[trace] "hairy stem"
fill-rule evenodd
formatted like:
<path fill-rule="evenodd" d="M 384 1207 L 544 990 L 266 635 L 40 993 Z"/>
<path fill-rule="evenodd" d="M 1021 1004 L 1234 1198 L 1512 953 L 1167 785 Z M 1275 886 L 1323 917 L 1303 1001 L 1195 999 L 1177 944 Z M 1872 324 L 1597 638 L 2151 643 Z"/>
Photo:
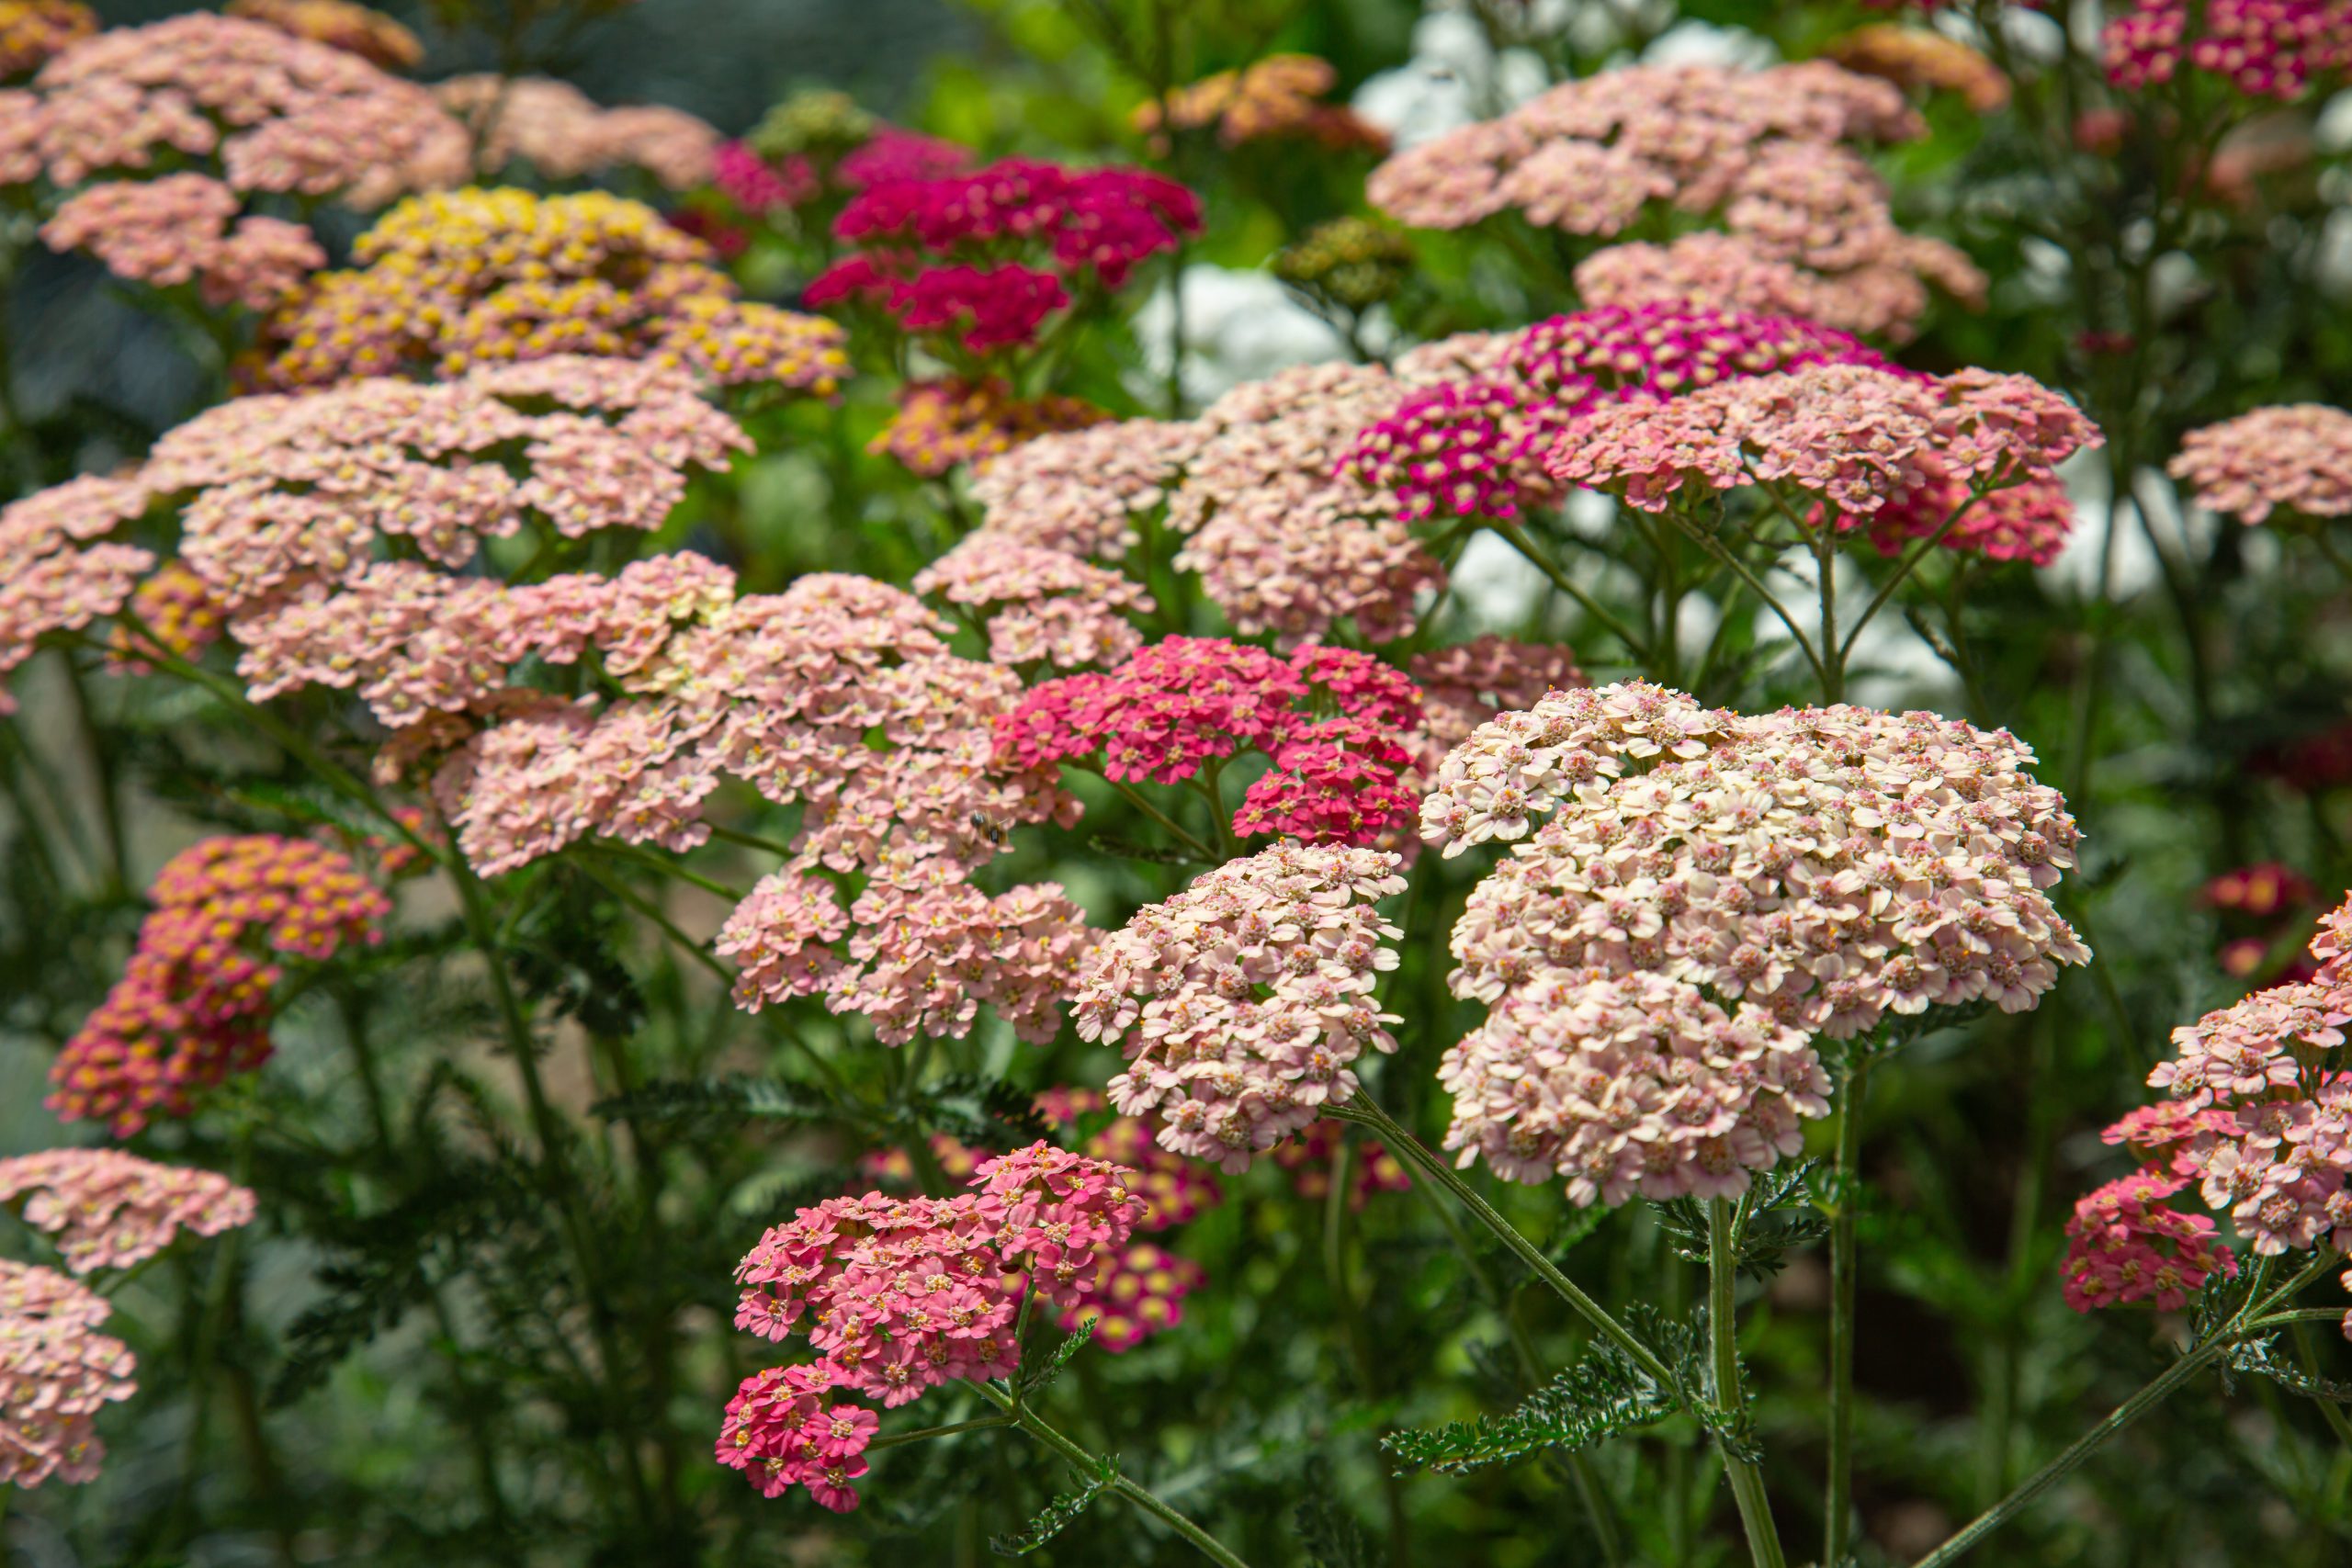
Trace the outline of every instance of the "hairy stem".
<path fill-rule="evenodd" d="M 1725 1199 L 1709 1200 L 1709 1335 L 1715 1402 L 1723 1416 L 1736 1422 L 1746 1406 L 1737 1352 L 1735 1292 L 1737 1257 L 1733 1236 L 1733 1205 Z M 1719 1435 L 1718 1444 L 1756 1568 L 1785 1568 L 1785 1562 L 1759 1469 Z"/>

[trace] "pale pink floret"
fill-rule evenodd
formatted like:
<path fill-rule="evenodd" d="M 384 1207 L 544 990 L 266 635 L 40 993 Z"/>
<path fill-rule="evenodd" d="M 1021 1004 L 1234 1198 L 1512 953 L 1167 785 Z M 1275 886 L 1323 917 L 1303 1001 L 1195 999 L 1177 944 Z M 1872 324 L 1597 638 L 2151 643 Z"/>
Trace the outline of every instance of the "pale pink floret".
<path fill-rule="evenodd" d="M 918 573 L 910 584 L 913 592 L 971 609 L 986 625 L 991 661 L 1011 666 L 1045 662 L 1058 669 L 1113 664 L 1135 651 L 1143 639 L 1128 616 L 1149 614 L 1157 607 L 1149 594 L 1129 579 L 1058 549 L 1026 544 L 985 531 L 966 539 Z"/>
<path fill-rule="evenodd" d="M 1873 1028 L 1883 1015 L 1985 998 L 2012 1012 L 2032 1008 L 2064 966 L 2089 957 L 2046 893 L 2074 860 L 2079 834 L 2059 794 L 2031 778 L 2032 754 L 2011 736 L 1917 712 L 1896 716 L 1848 706 L 1751 716 L 1705 708 L 1679 692 L 1634 682 L 1589 691 L 1565 690 L 1481 726 L 1446 758 L 1422 807 L 1422 835 L 1452 856 L 1487 840 L 1521 840 L 1474 891 L 1453 935 L 1454 994 L 1496 1003 L 1546 970 L 1652 971 L 1765 1008 L 1781 1021 L 1841 1039 Z"/>
<path fill-rule="evenodd" d="M 105 1404 L 126 1400 L 136 1391 L 134 1358 L 121 1341 L 96 1331 L 111 1312 L 106 1301 L 71 1279 L 49 1269 L 0 1258 L 0 1484 L 29 1489 L 52 1480 L 79 1484 L 96 1479 L 107 1451 L 96 1434 L 92 1418 Z"/>
<path fill-rule="evenodd" d="M 305 226 L 269 217 L 238 217 L 242 199 L 225 185 L 199 174 L 181 173 L 148 182 L 123 181 L 91 185 L 63 202 L 40 232 L 51 250 L 86 249 L 118 276 L 164 287 L 195 283 L 207 304 L 266 310 L 291 293 L 310 273 L 325 265 L 326 255 Z"/>
<path fill-rule="evenodd" d="M 110 1149 L 59 1149 L 0 1160 L 0 1203 L 26 1198 L 22 1217 L 28 1225 L 51 1235 L 70 1269 L 76 1274 L 130 1268 L 167 1247 L 181 1230 L 206 1237 L 250 1223 L 255 1213 L 254 1194 L 214 1172 L 160 1165 Z"/>
<path fill-rule="evenodd" d="M 1378 973 L 1396 966 L 1398 931 L 1376 914 L 1375 901 L 1404 890 L 1397 855 L 1374 850 L 1282 845 L 1205 873 L 1175 897 L 1146 908 L 1097 948 L 1084 973 L 1073 1015 L 1081 1038 L 1123 1044 L 1130 1066 L 1109 1085 L 1113 1103 L 1126 1115 L 1157 1115 L 1162 1146 L 1236 1170 L 1315 1120 L 1323 1105 L 1346 1103 L 1358 1086 L 1351 1066 L 1365 1047 L 1391 1053 L 1396 1043 L 1373 996 Z"/>

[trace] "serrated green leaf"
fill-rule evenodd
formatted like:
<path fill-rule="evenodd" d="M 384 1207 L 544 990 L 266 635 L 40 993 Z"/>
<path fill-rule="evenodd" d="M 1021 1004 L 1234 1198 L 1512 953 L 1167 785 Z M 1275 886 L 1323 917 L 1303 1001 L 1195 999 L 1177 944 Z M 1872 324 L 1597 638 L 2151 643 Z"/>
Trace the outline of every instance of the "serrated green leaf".
<path fill-rule="evenodd" d="M 1057 1495 L 1033 1517 L 1019 1535 L 990 1537 L 989 1551 L 1000 1556 L 1022 1556 L 1036 1551 L 1060 1533 L 1119 1479 L 1116 1456 L 1105 1456 L 1099 1461 L 1100 1469 L 1080 1491 Z"/>
<path fill-rule="evenodd" d="M 605 1121 L 662 1122 L 710 1117 L 768 1121 L 802 1122 L 827 1120 L 835 1113 L 831 1102 L 814 1090 L 773 1078 L 745 1075 L 715 1077 L 652 1080 L 628 1093 L 599 1100 L 591 1108 L 592 1113 Z"/>
<path fill-rule="evenodd" d="M 1347 1513 L 1337 1495 L 1328 1461 L 1318 1453 L 1308 1460 L 1305 1473 L 1306 1495 L 1294 1512 L 1295 1529 L 1306 1559 L 1315 1568 L 1373 1568 L 1374 1558 L 1367 1538 L 1354 1518 Z"/>
<path fill-rule="evenodd" d="M 1602 1344 L 1506 1415 L 1432 1428 L 1403 1431 L 1383 1440 L 1383 1448 L 1408 1465 L 1456 1474 L 1518 1461 L 1543 1449 L 1586 1449 L 1619 1433 L 1652 1423 L 1675 1412 L 1679 1404 L 1674 1391 L 1658 1387 L 1612 1345 Z"/>
<path fill-rule="evenodd" d="M 1069 1362 L 1093 1337 L 1099 1319 L 1087 1319 L 1064 1337 L 1043 1364 L 1023 1378 L 1022 1383 L 1024 1397 L 1048 1386 Z"/>

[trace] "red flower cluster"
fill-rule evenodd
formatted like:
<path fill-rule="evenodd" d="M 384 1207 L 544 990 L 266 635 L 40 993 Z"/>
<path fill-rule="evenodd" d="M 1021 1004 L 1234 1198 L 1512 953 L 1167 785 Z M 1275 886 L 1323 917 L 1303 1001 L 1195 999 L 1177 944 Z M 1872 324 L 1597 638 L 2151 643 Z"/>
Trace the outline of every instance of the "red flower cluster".
<path fill-rule="evenodd" d="M 865 1472 L 863 1454 L 879 1420 L 869 1411 L 846 1404 L 820 1411 L 819 1394 L 840 1386 L 896 1408 L 950 1379 L 1010 1377 L 1019 1366 L 1014 1324 L 1026 1294 L 1064 1309 L 1076 1309 L 1109 1255 L 1127 1241 L 1142 1213 L 1131 1170 L 1041 1144 L 979 1163 L 967 1192 L 951 1199 L 898 1199 L 877 1192 L 827 1201 L 769 1230 L 736 1270 L 742 1292 L 736 1325 L 778 1342 L 801 1328 L 820 1358 L 811 1365 L 770 1369 L 744 1381 L 729 1405 L 716 1450 L 720 1462 L 745 1472 L 767 1496 L 803 1483 L 824 1506 L 844 1512 L 859 1501 L 849 1482 Z"/>
<path fill-rule="evenodd" d="M 313 842 L 270 835 L 208 839 L 175 857 L 160 873 L 151 895 L 154 905 L 122 976 L 51 1066 L 49 1107 L 65 1120 L 105 1118 L 117 1136 L 131 1136 L 154 1114 L 187 1115 L 196 1091 L 217 1085 L 232 1072 L 256 1069 L 271 1052 L 266 1027 L 281 968 L 272 954 L 323 962 L 346 944 L 377 942 L 390 904 L 345 855 Z"/>
<path fill-rule="evenodd" d="M 1400 742 L 1422 722 L 1422 694 L 1407 676 L 1364 653 L 1310 643 L 1285 659 L 1224 639 L 1178 637 L 1144 649 L 1109 673 L 1083 673 L 1042 682 L 996 725 L 998 765 L 1023 769 L 1073 761 L 1098 768 L 1114 782 L 1182 783 L 1247 750 L 1268 755 L 1274 768 L 1250 785 L 1231 823 L 1241 836 L 1283 835 L 1313 842 L 1372 843 L 1385 829 L 1410 818 L 1418 803 L 1400 780 L 1411 759 Z"/>
<path fill-rule="evenodd" d="M 976 355 L 1032 341 L 1045 317 L 1070 303 L 1072 285 L 1120 288 L 1143 259 L 1174 246 L 1202 227 L 1199 200 L 1184 186 L 1146 171 L 1122 167 L 1080 170 L 1032 160 L 1009 159 L 972 171 L 874 179 L 843 209 L 833 228 L 837 238 L 865 247 L 818 276 L 803 297 L 814 308 L 852 299 L 876 305 L 910 333 L 961 327 L 963 347 Z"/>

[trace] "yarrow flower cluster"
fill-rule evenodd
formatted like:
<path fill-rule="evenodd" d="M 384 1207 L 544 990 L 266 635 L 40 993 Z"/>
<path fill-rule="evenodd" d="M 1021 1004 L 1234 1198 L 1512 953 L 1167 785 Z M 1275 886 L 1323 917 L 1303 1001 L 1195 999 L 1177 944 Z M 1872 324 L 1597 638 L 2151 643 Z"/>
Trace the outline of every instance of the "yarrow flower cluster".
<path fill-rule="evenodd" d="M 1725 1010 L 1690 983 L 1647 968 L 1619 972 L 1599 965 L 1542 967 L 1493 999 L 1487 1020 L 1446 1052 L 1438 1078 L 1454 1100 L 1445 1147 L 1461 1150 L 1464 1165 L 1479 1156 L 1504 1179 L 1536 1183 L 1565 1177 L 1566 1197 L 1578 1206 L 1616 1205 L 1629 1198 L 1733 1197 L 1746 1190 L 1753 1175 L 1802 1150 L 1802 1121 L 1827 1114 L 1830 1082 L 1805 1032 L 1751 1000 Z"/>
<path fill-rule="evenodd" d="M 269 26 L 286 33 L 352 53 L 390 73 L 413 70 L 424 59 L 423 44 L 412 31 L 388 16 L 350 0 L 231 0 L 223 8 L 223 14 Z"/>
<path fill-rule="evenodd" d="M 1919 278 L 1957 286 L 1963 299 L 1982 289 L 1982 276 L 1949 244 L 1905 233 L 1894 224 L 1882 182 L 1845 142 L 1908 140 L 1926 129 L 1894 85 L 1819 61 L 1758 71 L 1707 66 L 1622 68 L 1558 85 L 1500 118 L 1442 133 L 1395 155 L 1374 171 L 1365 188 L 1374 206 L 1413 226 L 1457 230 L 1510 211 L 1533 225 L 1600 239 L 1615 237 L 1658 202 L 1688 214 L 1720 213 L 1731 242 L 1748 255 L 1839 283 L 1875 301 L 1873 330 L 1905 330 L 1927 303 Z M 1712 289 L 1690 302 L 1785 310 L 1788 300 L 1727 297 Z M 1657 294 L 1644 301 L 1615 295 L 1607 303 L 1665 302 Z M 1815 298 L 1835 307 L 1839 296 L 1825 288 Z"/>
<path fill-rule="evenodd" d="M 1152 613 L 1156 604 L 1140 586 L 1117 573 L 1064 553 L 981 534 L 965 539 L 915 576 L 912 590 L 960 607 L 985 626 L 990 660 L 998 664 L 1023 665 L 1042 661 L 1058 668 L 1116 664 L 1136 652 L 1143 639 L 1127 616 Z"/>
<path fill-rule="evenodd" d="M 879 1422 L 872 1411 L 850 1404 L 822 1407 L 827 1391 L 842 1388 L 892 1409 L 950 1380 L 1009 1377 L 1019 1366 L 1015 1320 L 1026 1294 L 1063 1310 L 1080 1307 L 1107 1256 L 1127 1242 L 1142 1213 L 1126 1169 L 1042 1144 L 979 1163 L 967 1192 L 950 1198 L 845 1197 L 798 1211 L 793 1220 L 769 1230 L 736 1270 L 742 1291 L 736 1326 L 777 1342 L 802 1332 L 818 1359 L 805 1365 L 774 1368 L 746 1380 L 728 1409 L 716 1453 L 771 1497 L 800 1483 L 823 1506 L 844 1512 L 858 1502 L 850 1482 L 865 1472 L 864 1453 Z"/>
<path fill-rule="evenodd" d="M 1408 674 L 1423 692 L 1426 733 L 1440 753 L 1429 760 L 1431 772 L 1449 750 L 1501 711 L 1529 710 L 1553 691 L 1589 685 L 1570 649 L 1555 645 L 1533 644 L 1488 633 L 1464 643 L 1417 653 L 1408 664 Z"/>
<path fill-rule="evenodd" d="M 2219 1242 L 2213 1220 L 2165 1206 L 2165 1201 L 2190 1186 L 2189 1179 L 2148 1168 L 2098 1188 L 2077 1201 L 2064 1230 L 2069 1248 L 2061 1268 L 2062 1292 L 2067 1305 L 2078 1312 L 2149 1301 L 2158 1311 L 2178 1311 L 2214 1274 L 2235 1279 L 2238 1269 L 2234 1252 Z"/>
<path fill-rule="evenodd" d="M 802 298 L 812 308 L 852 301 L 876 307 L 902 331 L 923 335 L 944 354 L 979 356 L 1033 343 L 1045 319 L 1072 303 L 1072 288 L 1119 289 L 1142 260 L 1172 248 L 1202 225 L 1198 200 L 1181 185 L 1142 170 L 1120 167 L 1081 170 L 1031 160 L 1009 159 L 967 173 L 871 181 L 844 206 L 833 226 L 837 239 L 861 248 L 812 280 Z"/>
<path fill-rule="evenodd" d="M 307 227 L 266 216 L 239 216 L 243 201 L 233 190 L 205 175 L 183 172 L 147 182 L 120 181 L 91 185 L 63 202 L 40 231 L 52 251 L 86 250 L 119 277 L 164 288 L 194 282 L 206 304 L 267 311 L 295 291 L 310 273 L 325 265 L 326 255 Z"/>
<path fill-rule="evenodd" d="M 1904 87 L 1953 92 L 1978 114 L 1990 114 L 2007 105 L 2012 90 L 2007 77 L 1989 59 L 1965 42 L 1929 28 L 1873 22 L 1831 40 L 1826 55 L 1850 72 L 1884 79 Z"/>
<path fill-rule="evenodd" d="M 1885 506 L 1934 486 L 1984 487 L 2044 477 L 2072 452 L 2101 444 L 2099 433 L 2064 398 L 2027 378 L 1972 369 L 1936 378 L 1849 363 L 1833 363 L 1705 387 L 1654 406 L 1621 402 L 1596 407 L 1568 421 L 1547 461 L 1554 479 L 1613 490 L 1634 508 L 1662 512 L 1685 488 L 1727 490 L 1759 484 L 1792 487 L 1801 504 L 1825 505 L 1841 528 L 1867 523 Z"/>
<path fill-rule="evenodd" d="M 51 1236 L 68 1269 L 76 1275 L 132 1267 L 167 1247 L 181 1231 L 208 1237 L 250 1223 L 255 1215 L 254 1194 L 211 1171 L 158 1165 L 112 1149 L 53 1149 L 0 1161 L 0 1204 L 24 1199 L 24 1223 Z"/>
<path fill-rule="evenodd" d="M 1285 660 L 1257 649 L 1216 638 L 1170 637 L 1143 649 L 1112 671 L 1042 682 L 997 726 L 996 755 L 1001 764 L 1026 771 L 1075 762 L 1095 767 L 1113 782 L 1182 783 L 1250 750 L 1271 757 L 1274 768 L 1250 785 L 1231 821 L 1239 836 L 1282 835 L 1323 842 L 1365 844 L 1409 816 L 1413 804 L 1399 777 L 1413 760 L 1400 743 L 1421 721 L 1421 695 L 1408 678 L 1363 653 L 1317 645 L 1303 646 Z"/>
<path fill-rule="evenodd" d="M 544 77 L 508 78 L 479 73 L 450 78 L 434 85 L 438 101 L 468 125 L 476 145 L 476 169 L 489 175 L 518 164 L 549 179 L 567 180 L 624 169 L 643 170 L 669 191 L 684 191 L 707 183 L 714 175 L 720 136 L 708 123 L 683 110 L 661 106 L 600 107 L 571 84 Z"/>
<path fill-rule="evenodd" d="M 1293 1189 L 1302 1198 L 1314 1202 L 1329 1198 L 1344 1130 L 1332 1122 L 1318 1120 L 1272 1150 L 1270 1157 L 1276 1166 L 1292 1172 Z M 1361 1211 L 1375 1193 L 1408 1190 L 1411 1179 L 1403 1163 L 1378 1140 L 1363 1139 L 1357 1144 L 1346 1197 L 1351 1210 Z"/>
<path fill-rule="evenodd" d="M 1170 92 L 1164 100 L 1148 100 L 1133 111 L 1132 123 L 1163 151 L 1170 145 L 1168 131 L 1214 130 L 1219 143 L 1229 149 L 1272 140 L 1306 140 L 1331 152 L 1362 147 L 1379 153 L 1387 151 L 1388 137 L 1346 107 L 1321 102 L 1338 84 L 1338 73 L 1329 62 L 1311 55 L 1276 54 L 1263 57 L 1243 69 L 1219 72 Z"/>
<path fill-rule="evenodd" d="M 1146 908 L 1098 947 L 1084 974 L 1073 1016 L 1081 1039 L 1123 1044 L 1130 1066 L 1110 1082 L 1111 1102 L 1125 1114 L 1157 1116 L 1160 1145 L 1238 1171 L 1316 1120 L 1323 1106 L 1346 1103 L 1358 1086 L 1351 1066 L 1365 1047 L 1390 1053 L 1396 1043 L 1372 996 L 1377 974 L 1396 966 L 1399 932 L 1373 906 L 1405 888 L 1396 854 L 1375 850 L 1285 845 L 1224 864 L 1202 875 L 1173 898 Z"/>
<path fill-rule="evenodd" d="M 205 840 L 166 863 L 149 893 L 153 905 L 123 975 L 51 1065 L 48 1107 L 64 1120 L 103 1119 L 117 1137 L 130 1137 L 154 1117 L 188 1115 L 195 1094 L 263 1064 L 272 1051 L 267 1030 L 284 960 L 322 963 L 346 946 L 379 942 L 390 905 L 345 855 L 307 840 L 257 835 Z"/>
<path fill-rule="evenodd" d="M 234 191 L 339 197 L 362 209 L 379 206 L 401 194 L 458 184 L 469 169 L 467 136 L 424 88 L 389 75 L 356 54 L 297 37 L 257 21 L 196 12 L 143 27 L 112 29 L 72 45 L 47 62 L 26 92 L 0 99 L 9 130 L 0 141 L 0 183 L 21 184 L 43 174 L 59 188 L 77 186 L 95 175 L 123 176 L 190 158 L 212 159 L 220 178 Z"/>
<path fill-rule="evenodd" d="M 1414 255 L 1410 242 L 1391 228 L 1362 218 L 1343 217 L 1322 222 L 1276 253 L 1269 266 L 1283 282 L 1346 311 L 1360 314 L 1396 298 L 1411 270 Z"/>
<path fill-rule="evenodd" d="M 455 376 L 477 366 L 580 354 L 685 366 L 725 385 L 765 384 L 830 396 L 846 368 L 842 332 L 828 321 L 738 299 L 733 282 L 709 264 L 708 249 L 640 204 L 598 192 L 543 197 L 520 189 L 469 189 L 411 198 L 386 213 L 353 247 L 357 269 L 322 273 L 266 321 L 256 378 L 272 389 L 294 389 L 384 374 Z"/>
<path fill-rule="evenodd" d="M 2342 0 L 2135 0 L 2114 7 L 2100 35 L 2108 79 L 2120 88 L 2135 89 L 2168 83 L 2183 65 L 2226 79 L 2243 94 L 2288 101 L 2300 97 L 2313 81 L 2334 76 L 2352 65 L 2352 6 Z"/>
<path fill-rule="evenodd" d="M 2031 778 L 2032 753 L 2012 737 L 1918 712 L 1896 716 L 1846 706 L 1749 716 L 1704 707 L 1681 694 L 1639 682 L 1559 693 L 1482 726 L 1447 757 L 1422 807 L 1422 834 L 1451 857 L 1488 840 L 1521 840 L 1474 891 L 1453 935 L 1454 994 L 1496 1003 L 1555 971 L 1650 972 L 1765 1009 L 1775 1021 L 1843 1039 L 1872 1030 L 1885 1014 L 1986 999 L 2011 1012 L 2032 1008 L 2063 966 L 2089 957 L 2046 893 L 2074 862 L 2079 834 L 2058 793 Z"/>
<path fill-rule="evenodd" d="M 107 1450 L 94 1430 L 93 1416 L 107 1404 L 127 1400 L 134 1392 L 135 1358 L 120 1340 L 96 1332 L 112 1310 L 104 1299 L 63 1274 L 0 1258 L 0 1483 L 29 1489 L 53 1480 L 82 1484 L 96 1479 Z"/>
<path fill-rule="evenodd" d="M 986 377 L 978 380 L 946 378 L 907 381 L 896 393 L 897 410 L 889 423 L 867 445 L 869 453 L 892 457 L 916 474 L 937 479 L 960 467 L 981 464 L 1042 434 L 1097 426 L 1113 419 L 1109 412 L 1080 399 L 1050 393 L 1026 398 L 1018 396 L 1003 377 Z"/>
<path fill-rule="evenodd" d="M 96 14 L 75 0 L 0 0 L 0 78 L 16 77 L 33 71 L 66 47 L 98 31 Z"/>
<path fill-rule="evenodd" d="M 2290 866 L 2273 861 L 2235 868 L 2210 879 L 2199 892 L 2198 901 L 2221 915 L 2224 932 L 2236 931 L 2222 942 L 2215 957 L 2222 971 L 2235 978 L 2271 984 L 2309 980 L 2317 968 L 2306 952 L 2299 950 L 2282 964 L 2274 957 L 2288 936 L 2308 927 L 2311 908 L 2319 895 L 2315 884 Z"/>
<path fill-rule="evenodd" d="M 2167 468 L 2172 476 L 2187 482 L 2201 506 L 2250 525 L 2262 524 L 2281 513 L 2287 521 L 2332 519 L 2352 514 L 2352 412 L 2319 403 L 2266 407 L 2187 434 Z"/>
<path fill-rule="evenodd" d="M 888 125 L 858 106 L 848 95 L 822 88 L 799 92 L 772 107 L 748 137 L 719 146 L 713 176 L 718 190 L 742 212 L 756 218 L 828 222 L 841 202 L 869 186 L 899 179 L 926 179 L 959 174 L 969 168 L 971 154 L 967 148 Z"/>

